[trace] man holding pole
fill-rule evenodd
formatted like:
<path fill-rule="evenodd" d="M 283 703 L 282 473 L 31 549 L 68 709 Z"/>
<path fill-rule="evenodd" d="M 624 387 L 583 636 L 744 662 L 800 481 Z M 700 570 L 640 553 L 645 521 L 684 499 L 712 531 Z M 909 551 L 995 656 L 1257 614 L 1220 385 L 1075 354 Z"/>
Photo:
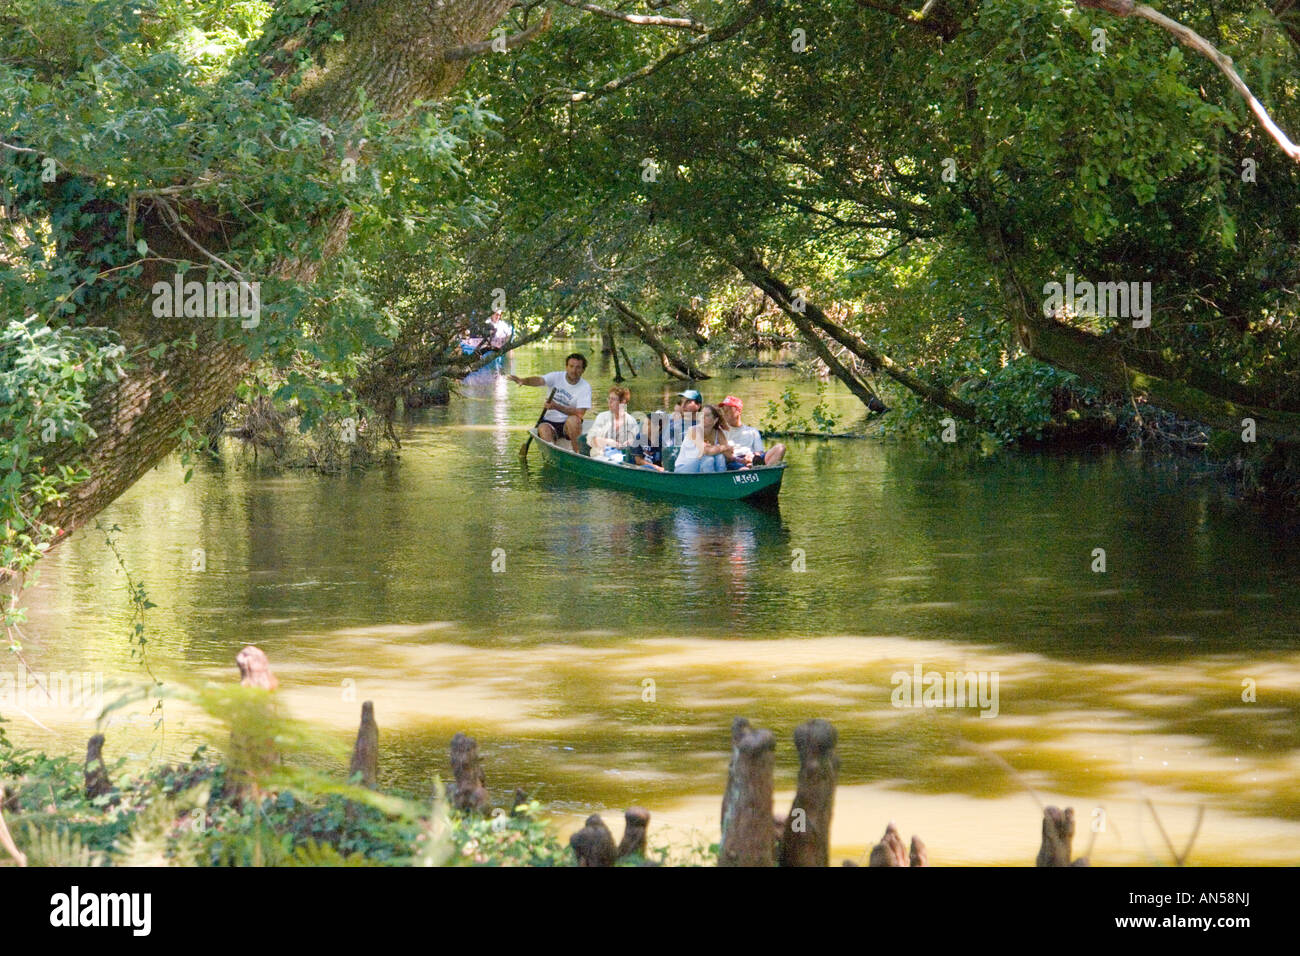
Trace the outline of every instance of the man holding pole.
<path fill-rule="evenodd" d="M 581 353 L 572 353 L 567 357 L 565 370 L 548 373 L 542 376 L 521 377 L 513 375 L 507 377 L 517 385 L 553 388 L 555 392 L 545 405 L 545 410 L 537 431 L 540 438 L 555 445 L 560 437 L 567 437 L 575 449 L 582 430 L 583 418 L 592 405 L 592 388 L 583 377 L 588 362 Z"/>

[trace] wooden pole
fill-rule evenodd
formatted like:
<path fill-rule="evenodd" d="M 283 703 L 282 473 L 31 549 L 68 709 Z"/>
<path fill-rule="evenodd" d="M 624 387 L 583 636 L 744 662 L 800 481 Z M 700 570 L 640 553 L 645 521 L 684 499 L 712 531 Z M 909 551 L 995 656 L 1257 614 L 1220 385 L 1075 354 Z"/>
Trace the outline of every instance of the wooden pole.
<path fill-rule="evenodd" d="M 1036 863 L 1036 867 L 1064 867 L 1074 865 L 1087 866 L 1087 860 L 1079 860 L 1072 864 L 1070 860 L 1072 841 L 1075 831 L 1074 811 L 1071 807 L 1063 811 L 1053 805 L 1044 810 L 1042 829 L 1042 840 Z"/>
<path fill-rule="evenodd" d="M 722 831 L 722 838 L 724 841 L 730 818 L 730 807 L 734 785 L 737 754 L 737 746 L 744 735 L 750 731 L 751 727 L 750 722 L 745 718 L 736 716 L 733 720 L 731 732 L 732 746 L 728 769 L 727 783 L 724 792 L 720 819 Z M 661 437 L 665 423 L 658 421 L 658 433 Z"/>
<path fill-rule="evenodd" d="M 911 867 L 929 867 L 927 850 L 924 844 L 919 838 L 914 835 L 911 840 L 909 859 Z"/>
<path fill-rule="evenodd" d="M 278 686 L 278 680 L 271 671 L 267 655 L 259 648 L 250 645 L 243 648 L 235 657 L 241 676 L 241 685 L 247 687 L 257 687 L 267 690 L 275 690 Z"/>

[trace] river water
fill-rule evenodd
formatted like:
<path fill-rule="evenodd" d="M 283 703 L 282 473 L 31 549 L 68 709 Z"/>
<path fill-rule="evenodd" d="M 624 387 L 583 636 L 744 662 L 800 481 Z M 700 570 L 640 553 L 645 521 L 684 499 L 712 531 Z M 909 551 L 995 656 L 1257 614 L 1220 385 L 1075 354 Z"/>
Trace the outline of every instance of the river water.
<path fill-rule="evenodd" d="M 1075 846 L 1102 865 L 1170 862 L 1156 816 L 1180 852 L 1202 812 L 1192 864 L 1300 863 L 1300 563 L 1293 530 L 1227 496 L 1215 479 L 1189 464 L 1118 455 L 977 454 L 882 441 L 792 440 L 779 509 L 676 503 L 578 483 L 545 469 L 535 449 L 522 469 L 516 451 L 544 396 L 488 373 L 475 376 L 447 408 L 423 411 L 404 426 L 400 462 L 347 478 L 260 469 L 234 444 L 182 485 L 179 460 L 158 467 L 100 517 L 156 606 L 145 618 L 151 667 L 167 683 L 233 679 L 237 649 L 254 642 L 269 653 L 288 709 L 342 746 L 350 743 L 362 700 L 374 700 L 381 734 L 381 783 L 426 792 L 435 772 L 447 778 L 447 740 L 459 729 L 478 737 L 493 798 L 503 803 L 516 785 L 535 793 L 564 831 L 598 810 L 619 834 L 621 810 L 636 803 L 652 810 L 651 840 L 714 842 L 734 715 L 777 733 L 777 809 L 788 810 L 798 766 L 791 735 L 798 722 L 824 716 L 838 727 L 841 768 L 833 828 L 834 859 L 860 858 L 890 821 L 927 842 L 933 864 L 1031 864 L 1039 842 L 1041 803 L 1074 806 L 1079 822 Z M 29 597 L 26 657 L 36 671 L 100 672 L 109 683 L 143 679 L 130 654 L 126 582 L 101 534 L 90 528 L 50 554 Z M 183 754 L 216 736 L 203 720 L 171 704 L 163 738 L 145 720 L 109 726 L 107 756 L 141 760 Z M 57 752 L 80 751 L 94 724 L 75 708 L 43 707 L 29 695 L 26 714 L 4 709 L 15 741 Z M 782 370 L 728 373 L 701 385 L 710 401 L 732 392 L 745 399 L 751 423 L 790 384 L 811 408 L 815 387 Z M 900 707 L 919 673 L 918 693 L 946 674 L 973 674 L 985 696 L 963 701 L 943 696 Z M 519 375 L 558 369 L 570 346 L 560 342 L 513 356 Z M 642 368 L 631 407 L 660 407 L 671 388 Z M 830 405 L 851 420 L 861 408 L 837 386 Z M 598 405 L 611 373 L 592 367 Z"/>

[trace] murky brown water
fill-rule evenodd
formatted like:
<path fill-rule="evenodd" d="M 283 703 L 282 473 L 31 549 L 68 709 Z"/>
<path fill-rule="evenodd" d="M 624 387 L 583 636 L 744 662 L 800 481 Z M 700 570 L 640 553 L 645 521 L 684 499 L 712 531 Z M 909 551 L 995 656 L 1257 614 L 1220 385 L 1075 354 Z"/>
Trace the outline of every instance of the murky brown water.
<path fill-rule="evenodd" d="M 361 700 L 376 701 L 384 782 L 420 790 L 446 768 L 446 741 L 459 729 L 479 737 L 493 794 L 502 801 L 516 785 L 536 790 L 563 826 L 638 802 L 653 811 L 652 835 L 715 840 L 732 716 L 743 715 L 778 732 L 778 804 L 788 809 L 797 765 L 790 733 L 804 718 L 829 717 L 839 729 L 842 766 L 833 837 L 837 858 L 860 856 L 890 820 L 927 841 L 933 863 L 1031 863 L 1039 842 L 1039 800 L 1077 808 L 1082 851 L 1105 810 L 1093 853 L 1097 864 L 1169 862 L 1147 799 L 1180 850 L 1200 805 L 1206 808 L 1192 863 L 1300 863 L 1300 560 L 1292 537 L 1188 466 L 1113 455 L 1078 457 L 1006 454 L 990 460 L 890 443 L 794 441 L 779 510 L 673 503 L 575 483 L 533 464 L 522 472 L 515 451 L 543 396 L 487 376 L 408 427 L 401 463 L 352 478 L 251 471 L 233 447 L 224 464 L 201 464 L 187 486 L 174 460 L 150 474 L 100 518 L 118 526 L 125 560 L 158 605 L 147 617 L 153 665 L 166 680 L 230 679 L 237 648 L 254 641 L 270 654 L 292 713 L 350 741 Z M 88 530 L 52 554 L 31 594 L 26 657 L 40 670 L 100 671 L 109 679 L 137 680 L 123 579 L 100 534 Z M 976 672 L 997 680 L 997 708 L 893 707 L 894 674 L 912 674 Z M 93 723 L 69 709 L 29 706 L 30 717 L 3 708 L 11 738 L 51 750 L 81 750 Z M 747 373 L 704 384 L 707 397 L 741 394 L 755 419 L 790 380 L 786 372 Z M 169 704 L 165 753 L 187 753 L 206 734 L 203 725 Z M 159 739 L 143 724 L 109 727 L 109 755 L 148 755 Z M 518 355 L 521 375 L 558 368 L 566 347 Z M 634 382 L 634 408 L 663 400 L 657 376 L 653 388 Z M 834 406 L 856 417 L 853 400 L 832 389 Z M 1094 548 L 1106 549 L 1106 573 L 1092 572 Z M 1254 681 L 1256 702 L 1243 702 L 1243 681 Z M 815 389 L 797 382 L 807 412 Z M 201 547 L 206 570 L 190 570 Z"/>

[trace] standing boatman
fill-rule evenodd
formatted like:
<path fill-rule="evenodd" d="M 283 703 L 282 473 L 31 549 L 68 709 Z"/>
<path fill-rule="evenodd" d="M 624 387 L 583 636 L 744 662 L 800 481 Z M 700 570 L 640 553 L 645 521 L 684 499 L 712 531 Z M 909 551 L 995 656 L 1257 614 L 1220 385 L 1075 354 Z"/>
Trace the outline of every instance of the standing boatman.
<path fill-rule="evenodd" d="M 512 374 L 507 377 L 517 385 L 555 389 L 554 395 L 546 403 L 543 419 L 538 428 L 538 437 L 555 445 L 560 437 L 567 437 L 576 452 L 578 439 L 581 435 L 583 418 L 592 405 L 592 388 L 583 376 L 588 360 L 580 353 L 573 353 L 566 357 L 565 370 L 548 373 L 542 376 L 520 377 Z"/>

